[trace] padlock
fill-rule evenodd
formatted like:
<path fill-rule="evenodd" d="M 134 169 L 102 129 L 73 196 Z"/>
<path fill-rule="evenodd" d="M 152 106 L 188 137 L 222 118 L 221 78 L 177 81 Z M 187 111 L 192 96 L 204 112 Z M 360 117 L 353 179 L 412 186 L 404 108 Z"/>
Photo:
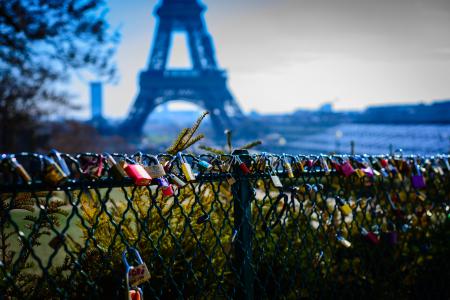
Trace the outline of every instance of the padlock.
<path fill-rule="evenodd" d="M 352 210 L 348 203 L 338 196 L 336 197 L 336 201 L 338 204 L 339 208 L 344 215 L 347 216 L 351 215 L 352 214 Z"/>
<path fill-rule="evenodd" d="M 68 178 L 67 176 L 56 162 L 51 158 L 47 156 L 43 156 L 45 169 L 44 170 L 44 181 L 47 181 L 46 182 L 54 185 L 58 185 L 64 183 Z"/>
<path fill-rule="evenodd" d="M 167 180 L 166 178 L 162 177 L 155 179 L 158 185 L 161 189 L 164 196 L 168 196 L 169 197 L 173 195 L 174 193 L 171 185 Z"/>
<path fill-rule="evenodd" d="M 359 178 L 362 178 L 366 176 L 365 172 L 361 169 L 357 169 L 356 168 L 355 173 Z"/>
<path fill-rule="evenodd" d="M 370 231 L 367 231 L 363 226 L 361 229 L 361 233 L 364 237 L 366 239 L 373 244 L 378 245 L 380 241 L 376 234 Z"/>
<path fill-rule="evenodd" d="M 221 165 L 220 169 L 224 172 L 229 173 L 231 169 L 232 164 L 230 164 L 232 163 L 228 161 L 226 162 L 222 162 Z"/>
<path fill-rule="evenodd" d="M 192 170 L 191 166 L 185 159 L 182 155 L 180 151 L 178 154 L 177 152 L 177 156 L 179 160 L 181 165 L 181 169 L 187 181 L 194 181 L 196 178 Z"/>
<path fill-rule="evenodd" d="M 71 173 L 69 168 L 65 160 L 62 158 L 61 153 L 54 149 L 53 149 L 49 152 L 48 156 L 52 158 L 60 167 L 63 172 L 68 176 L 70 176 Z"/>
<path fill-rule="evenodd" d="M 442 161 L 443 160 L 446 167 L 447 171 L 450 171 L 450 164 L 448 158 L 449 157 L 442 157 Z"/>
<path fill-rule="evenodd" d="M 232 184 L 236 183 L 236 179 L 230 174 L 229 173 L 226 177 L 226 179 L 229 185 L 234 185 Z"/>
<path fill-rule="evenodd" d="M 283 186 L 280 179 L 277 175 L 273 174 L 271 175 L 270 175 L 272 182 L 274 186 L 275 187 L 280 188 L 284 187 Z"/>
<path fill-rule="evenodd" d="M 377 170 L 372 168 L 373 175 L 377 177 L 383 175 Z"/>
<path fill-rule="evenodd" d="M 416 192 L 417 199 L 418 199 L 423 202 L 426 200 L 426 194 L 422 192 Z"/>
<path fill-rule="evenodd" d="M 338 234 L 336 236 L 337 241 L 342 245 L 347 248 L 351 247 L 351 242 L 350 242 L 342 236 Z"/>
<path fill-rule="evenodd" d="M 343 174 L 347 177 L 351 176 L 355 171 L 349 161 L 345 161 L 345 162 L 341 164 L 341 170 Z"/>
<path fill-rule="evenodd" d="M 393 223 L 390 221 L 389 221 L 387 226 L 389 231 L 385 234 L 387 242 L 390 246 L 395 246 L 398 242 L 398 234 L 395 227 L 394 223 Z"/>
<path fill-rule="evenodd" d="M 159 178 L 166 175 L 166 172 L 163 166 L 159 161 L 156 156 L 151 155 L 147 155 L 144 157 L 148 158 L 148 163 L 144 165 L 144 168 L 147 172 L 152 178 Z"/>
<path fill-rule="evenodd" d="M 25 169 L 17 160 L 14 156 L 11 155 L 6 157 L 6 162 L 9 167 L 13 173 L 17 174 L 25 183 L 28 183 L 32 181 L 32 179 L 28 172 Z"/>
<path fill-rule="evenodd" d="M 320 163 L 324 173 L 326 174 L 324 175 L 329 175 L 330 173 L 330 169 L 326 160 L 323 156 L 320 156 Z"/>
<path fill-rule="evenodd" d="M 287 174 L 289 178 L 293 178 L 295 177 L 293 172 L 292 167 L 287 158 L 285 156 L 283 159 L 283 165 Z"/>
<path fill-rule="evenodd" d="M 109 167 L 110 174 L 113 178 L 117 180 L 121 180 L 127 177 L 128 177 L 125 171 L 121 165 L 117 163 L 115 159 L 113 158 L 111 154 L 107 153 L 102 154 L 105 156 L 107 163 Z"/>
<path fill-rule="evenodd" d="M 136 164 L 133 160 L 129 159 L 127 159 L 127 163 L 124 169 L 126 173 L 129 177 L 133 179 L 135 185 L 140 186 L 145 186 L 149 185 L 152 179 L 151 177 L 146 171 L 142 165 L 138 164 Z"/>
<path fill-rule="evenodd" d="M 211 164 L 206 161 L 202 160 L 198 160 L 196 161 L 198 166 L 199 166 L 200 170 L 205 171 L 211 170 L 214 167 Z"/>
<path fill-rule="evenodd" d="M 300 174 L 304 172 L 304 163 L 303 161 L 299 159 L 296 163 L 295 165 L 296 165 Z"/>
<path fill-rule="evenodd" d="M 104 167 L 103 164 L 103 157 L 104 156 L 101 155 L 97 156 L 89 156 L 91 157 L 84 156 L 80 157 L 80 162 L 82 173 L 87 176 L 93 178 L 99 178 L 102 176 Z"/>
<path fill-rule="evenodd" d="M 368 166 L 366 167 L 361 169 L 367 177 L 374 177 L 375 170 Z"/>
<path fill-rule="evenodd" d="M 421 175 L 413 175 L 411 178 L 411 182 L 412 186 L 416 189 L 424 189 L 422 188 L 426 187 L 425 178 Z"/>
<path fill-rule="evenodd" d="M 139 264 L 135 266 L 131 266 L 128 262 L 127 257 L 128 252 L 129 251 L 125 250 L 122 255 L 122 259 L 125 266 L 125 273 L 127 285 L 127 289 L 135 288 L 149 280 L 150 280 L 151 276 L 148 269 L 146 265 L 143 261 L 138 251 L 134 248 L 129 248 L 130 252 L 135 256 L 138 263 Z"/>
<path fill-rule="evenodd" d="M 426 187 L 425 179 L 424 178 L 421 172 L 420 167 L 417 163 L 415 159 L 414 160 L 416 174 L 411 176 L 411 182 L 412 186 L 416 189 L 421 189 Z"/>
<path fill-rule="evenodd" d="M 384 158 L 380 158 L 380 160 L 379 160 L 381 165 L 383 168 L 387 168 L 389 163 L 388 164 L 388 160 Z"/>
<path fill-rule="evenodd" d="M 180 188 L 183 188 L 186 184 L 186 182 L 185 182 L 180 178 L 174 174 L 170 173 L 168 175 L 171 180 L 174 184 Z"/>
<path fill-rule="evenodd" d="M 129 288 L 127 292 L 128 294 L 128 300 L 143 300 L 143 294 L 142 289 L 137 287 L 132 287 L 134 288 Z"/>
<path fill-rule="evenodd" d="M 250 172 L 250 170 L 247 166 L 239 157 L 240 156 L 235 156 L 235 158 L 236 162 L 244 175 L 248 175 Z"/>

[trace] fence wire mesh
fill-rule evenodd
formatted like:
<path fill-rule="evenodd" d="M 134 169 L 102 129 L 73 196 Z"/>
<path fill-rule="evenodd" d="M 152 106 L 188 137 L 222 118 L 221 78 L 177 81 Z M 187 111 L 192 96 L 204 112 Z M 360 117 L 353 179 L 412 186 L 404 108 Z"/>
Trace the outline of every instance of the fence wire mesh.
<path fill-rule="evenodd" d="M 45 298 L 81 298 L 122 299 L 128 297 L 129 281 L 121 256 L 125 250 L 137 249 L 152 277 L 140 286 L 146 298 L 166 299 L 179 298 L 243 298 L 248 299 L 349 298 L 450 298 L 448 285 L 450 242 L 450 176 L 449 157 L 353 156 L 297 156 L 264 154 L 250 155 L 244 152 L 221 156 L 203 155 L 159 155 L 157 164 L 152 156 L 139 154 L 132 156 L 115 154 L 112 162 L 107 155 L 87 153 L 74 156 L 63 154 L 52 159 L 42 155 L 26 153 L 2 156 L 0 179 L 0 250 L 1 298 L 10 299 Z M 128 167 L 141 163 L 151 173 L 148 165 L 164 164 L 165 174 L 146 182 Z M 187 165 L 192 166 L 192 172 L 185 171 Z"/>

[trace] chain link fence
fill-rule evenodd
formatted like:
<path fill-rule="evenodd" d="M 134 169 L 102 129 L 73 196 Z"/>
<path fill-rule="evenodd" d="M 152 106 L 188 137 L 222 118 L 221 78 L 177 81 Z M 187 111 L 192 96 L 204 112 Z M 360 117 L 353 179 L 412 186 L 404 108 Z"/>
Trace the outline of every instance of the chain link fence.
<path fill-rule="evenodd" d="M 138 153 L 133 156 L 86 153 L 73 156 L 55 152 L 49 156 L 27 153 L 2 156 L 0 178 L 0 299 L 46 298 L 51 299 L 70 298 L 127 299 L 130 289 L 139 287 L 146 298 L 166 299 L 183 298 L 293 299 L 306 298 L 450 298 L 448 283 L 450 243 L 450 169 L 448 156 L 425 157 L 377 156 L 297 156 L 262 154 L 252 155 L 240 150 L 230 155 L 161 155 L 154 157 Z M 131 266 L 139 264 L 131 254 L 136 249 L 149 271 L 150 279 L 135 285 L 131 282 L 130 269 L 124 265 L 123 253 Z"/>

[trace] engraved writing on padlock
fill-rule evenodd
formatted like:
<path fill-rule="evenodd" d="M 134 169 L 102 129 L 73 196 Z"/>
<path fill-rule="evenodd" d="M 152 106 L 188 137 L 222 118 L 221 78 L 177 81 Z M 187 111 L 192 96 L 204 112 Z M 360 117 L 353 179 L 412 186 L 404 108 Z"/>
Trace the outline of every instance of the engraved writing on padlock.
<path fill-rule="evenodd" d="M 137 260 L 138 264 L 137 266 L 130 266 L 127 260 L 127 251 L 124 251 L 122 255 L 122 259 L 126 269 L 126 277 L 129 287 L 136 287 L 149 280 L 151 276 L 148 269 L 146 265 L 143 261 L 138 251 L 134 248 L 130 248 L 130 250 Z"/>
<path fill-rule="evenodd" d="M 129 271 L 128 273 L 128 277 L 130 286 L 137 286 L 145 282 L 150 279 L 151 276 L 145 263 L 143 263 L 136 266 L 132 266 Z"/>

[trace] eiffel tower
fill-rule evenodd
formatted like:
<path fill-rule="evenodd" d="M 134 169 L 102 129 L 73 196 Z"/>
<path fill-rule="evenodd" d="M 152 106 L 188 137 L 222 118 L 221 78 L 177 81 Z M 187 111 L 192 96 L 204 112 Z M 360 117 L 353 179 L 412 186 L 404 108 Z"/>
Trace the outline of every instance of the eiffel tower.
<path fill-rule="evenodd" d="M 127 117 L 121 127 L 122 132 L 131 133 L 135 136 L 141 136 L 143 126 L 148 116 L 158 105 L 175 100 L 183 100 L 197 105 L 209 111 L 214 130 L 217 135 L 222 134 L 225 128 L 233 128 L 237 121 L 244 117 L 242 112 L 227 86 L 227 77 L 226 72 L 218 67 L 216 60 L 211 37 L 207 30 L 203 17 L 205 7 L 195 0 L 162 0 L 160 5 L 155 9 L 155 14 L 159 19 L 155 33 L 154 41 L 149 63 L 147 69 L 140 73 L 139 79 L 140 91 Z M 192 64 L 192 69 L 170 69 L 166 67 L 172 39 L 172 32 L 186 32 L 189 53 Z"/>

